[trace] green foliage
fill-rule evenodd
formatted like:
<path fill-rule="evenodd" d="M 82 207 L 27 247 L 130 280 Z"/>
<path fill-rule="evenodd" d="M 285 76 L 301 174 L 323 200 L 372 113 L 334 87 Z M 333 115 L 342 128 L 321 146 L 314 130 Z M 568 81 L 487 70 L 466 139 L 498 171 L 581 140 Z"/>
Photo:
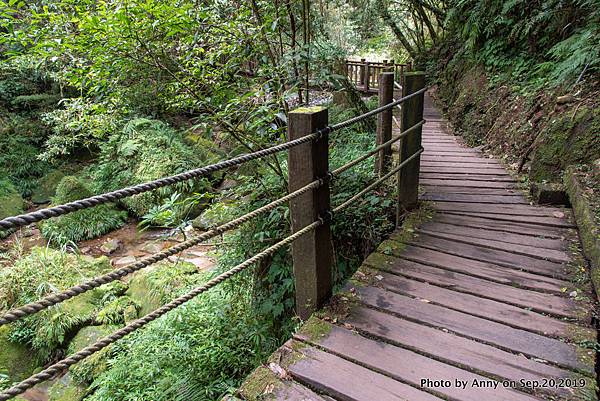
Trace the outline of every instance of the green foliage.
<path fill-rule="evenodd" d="M 135 119 L 126 124 L 122 131 L 112 134 L 106 143 L 101 145 L 100 162 L 95 173 L 95 179 L 99 185 L 99 189 L 103 191 L 109 191 L 161 178 L 183 172 L 207 164 L 215 159 L 215 154 L 212 149 L 195 149 L 186 143 L 182 135 L 164 123 L 156 120 L 140 119 Z M 199 191 L 205 191 L 209 186 L 208 180 L 202 179 L 190 180 L 172 185 L 150 192 L 130 197 L 123 201 L 129 210 L 139 217 L 148 213 L 152 207 L 160 205 L 171 197 L 176 192 L 188 194 Z"/>
<path fill-rule="evenodd" d="M 54 160 L 68 155 L 80 148 L 86 148 L 90 150 L 97 150 L 100 143 L 106 140 L 111 133 L 118 131 L 122 124 L 122 116 L 114 108 L 98 103 L 94 103 L 83 98 L 74 98 L 70 99 L 63 99 L 60 104 L 64 107 L 44 114 L 41 120 L 53 130 L 45 143 L 45 151 L 39 156 L 44 160 Z"/>
<path fill-rule="evenodd" d="M 101 235 L 121 227 L 126 222 L 127 212 L 117 210 L 113 204 L 104 204 L 92 208 L 78 211 L 62 216 L 50 219 L 40 224 L 39 226 L 43 236 L 52 243 L 62 245 L 72 242 L 76 243 L 80 241 L 95 238 Z M 92 193 L 83 182 L 73 176 L 67 176 L 61 180 L 56 190 L 56 195 L 53 199 L 53 204 L 58 205 L 89 197 Z"/>
<path fill-rule="evenodd" d="M 23 211 L 24 202 L 21 196 L 9 180 L 4 178 L 0 180 L 0 219 L 2 219 L 21 214 Z M 5 236 L 10 232 L 0 230 L 0 239 Z"/>
<path fill-rule="evenodd" d="M 98 258 L 82 257 L 47 248 L 34 247 L 29 254 L 18 260 L 11 266 L 0 270 L 0 310 L 5 310 L 37 300 L 42 297 L 70 287 L 80 282 L 98 275 L 111 269 L 107 258 Z M 47 362 L 60 347 L 65 347 L 69 338 L 84 324 L 91 321 L 102 304 L 102 290 L 98 289 L 79 296 L 20 321 L 11 326 L 11 340 L 26 345 L 36 352 L 40 362 Z"/>

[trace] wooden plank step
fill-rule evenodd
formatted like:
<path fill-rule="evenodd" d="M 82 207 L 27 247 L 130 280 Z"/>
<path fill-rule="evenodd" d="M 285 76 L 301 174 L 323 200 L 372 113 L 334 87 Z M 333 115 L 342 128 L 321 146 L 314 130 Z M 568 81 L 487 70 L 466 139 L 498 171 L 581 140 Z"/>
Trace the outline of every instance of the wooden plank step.
<path fill-rule="evenodd" d="M 482 372 L 487 376 L 495 377 L 506 380 L 518 381 L 522 379 L 529 380 L 541 380 L 549 378 L 577 378 L 581 377 L 575 373 L 530 359 L 525 356 L 504 351 L 497 348 L 403 319 L 378 310 L 357 306 L 352 309 L 348 317 L 341 319 L 341 323 L 350 324 L 354 329 L 367 335 L 398 346 L 406 348 L 443 362 L 477 372 Z M 549 392 L 568 396 L 572 394 L 572 389 L 546 389 Z M 594 379 L 585 378 L 588 382 Z"/>
<path fill-rule="evenodd" d="M 463 187 L 437 186 L 424 185 L 420 186 L 424 193 L 451 194 L 481 195 L 518 195 L 523 197 L 523 193 L 519 189 L 493 188 L 485 188 Z"/>
<path fill-rule="evenodd" d="M 546 337 L 533 333 L 459 312 L 443 307 L 422 302 L 418 300 L 373 287 L 357 287 L 356 291 L 361 303 L 408 320 L 443 330 L 447 330 L 470 339 L 498 347 L 509 352 L 522 353 L 534 358 L 539 358 L 567 369 L 574 369 L 589 375 L 594 375 L 594 367 L 581 361 L 578 354 L 589 352 L 556 339 Z M 590 355 L 594 352 L 589 350 Z"/>
<path fill-rule="evenodd" d="M 481 227 L 473 227 L 479 225 L 476 223 L 458 219 L 458 221 L 451 218 L 453 216 L 438 215 L 435 220 L 424 223 L 419 227 L 424 230 L 440 233 L 445 233 L 457 235 L 465 237 L 470 237 L 493 240 L 513 244 L 525 245 L 539 248 L 559 250 L 563 251 L 568 249 L 569 242 L 565 239 L 560 239 L 542 238 L 537 235 L 525 235 L 521 234 L 518 227 L 514 229 L 520 233 L 505 232 L 491 231 L 483 226 Z"/>
<path fill-rule="evenodd" d="M 467 174 L 490 175 L 508 175 L 505 169 L 501 167 L 488 167 L 484 169 L 475 169 L 471 167 L 467 166 L 449 166 L 441 165 L 437 163 L 433 164 L 434 165 L 423 162 L 420 169 L 421 172 L 432 173 L 457 174 Z"/>
<path fill-rule="evenodd" d="M 540 248 L 536 246 L 514 243 L 509 243 L 492 239 L 477 238 L 470 236 L 463 236 L 458 234 L 446 232 L 439 232 L 432 228 L 423 228 L 418 231 L 431 236 L 484 247 L 499 250 L 506 251 L 518 254 L 561 263 L 570 261 L 571 257 L 563 250 L 559 250 L 544 248 Z"/>
<path fill-rule="evenodd" d="M 430 179 L 425 178 L 419 181 L 421 185 L 435 186 L 458 187 L 490 188 L 495 188 L 514 189 L 515 185 L 510 183 L 493 181 L 480 181 L 458 180 L 452 180 Z"/>
<path fill-rule="evenodd" d="M 287 368 L 287 372 L 297 381 L 310 387 L 320 393 L 324 393 L 338 400 L 368 401 L 377 400 L 433 401 L 438 401 L 442 399 L 403 383 L 332 354 L 313 347 L 299 347 L 291 339 L 286 346 L 290 349 L 297 349 L 297 351 L 291 351 L 288 356 L 292 361 Z"/>
<path fill-rule="evenodd" d="M 419 300 L 452 309 L 472 315 L 543 335 L 575 341 L 594 341 L 596 334 L 593 329 L 576 325 L 538 313 L 489 298 L 497 297 L 487 297 L 490 293 L 484 294 L 485 298 L 473 294 L 477 291 L 472 291 L 467 287 L 468 294 L 462 291 L 469 280 L 462 281 L 459 285 L 455 286 L 451 283 L 438 285 L 438 277 L 434 276 L 432 280 L 427 279 L 423 282 L 388 273 L 380 273 L 381 278 L 379 285 L 390 291 L 415 298 Z M 517 297 L 522 300 L 532 291 L 518 290 L 523 293 Z M 479 290 L 484 288 L 479 285 L 484 279 L 475 284 Z M 401 268 L 402 273 L 407 269 Z M 541 295 L 533 293 L 537 296 Z"/>
<path fill-rule="evenodd" d="M 449 211 L 455 211 L 463 213 L 469 213 L 473 212 L 478 213 L 501 214 L 508 214 L 541 217 L 550 217 L 558 221 L 567 221 L 571 215 L 571 210 L 567 209 L 562 209 L 550 207 L 535 206 L 531 205 L 508 205 L 504 206 L 500 205 L 495 207 L 485 204 L 477 205 L 479 204 L 465 203 L 463 204 L 451 202 L 435 202 L 434 206 L 440 210 Z"/>
<path fill-rule="evenodd" d="M 518 306 L 512 310 L 517 312 L 510 318 L 517 321 L 513 316 L 522 317 L 527 315 L 522 308 L 527 308 L 540 313 L 544 313 L 564 318 L 576 319 L 578 315 L 578 307 L 571 299 L 550 294 L 531 291 L 520 288 L 516 288 L 475 277 L 430 266 L 412 261 L 381 255 L 377 255 L 376 258 L 366 259 L 364 264 L 376 269 L 422 281 L 441 287 L 453 289 L 459 298 L 463 296 L 467 299 L 469 293 L 478 299 L 485 298 L 506 304 Z M 383 274 L 380 284 L 397 292 L 402 288 L 402 282 L 406 285 L 405 291 L 410 287 L 410 282 L 404 282 L 399 278 Z M 548 330 L 556 335 L 559 331 L 553 330 L 551 324 Z M 475 311 L 464 310 L 464 312 L 475 314 Z M 543 333 L 538 325 L 535 331 Z M 477 308 L 476 304 L 471 304 L 470 308 Z M 377 259 L 377 263 L 373 263 L 373 259 Z M 565 328 L 561 324 L 556 327 Z M 436 288 L 430 288 L 433 292 Z"/>
<path fill-rule="evenodd" d="M 421 199 L 428 201 L 460 202 L 473 203 L 505 204 L 528 204 L 524 197 L 516 194 L 498 195 L 490 195 L 455 193 L 435 193 L 427 192 L 422 195 Z"/>
<path fill-rule="evenodd" d="M 370 339 L 357 335 L 346 329 L 323 322 L 330 329 L 327 335 L 318 339 L 312 339 L 310 334 L 298 333 L 295 337 L 304 342 L 315 345 L 331 353 L 356 362 L 373 370 L 378 370 L 388 376 L 418 388 L 422 385 L 426 388 L 433 386 L 422 382 L 423 378 L 436 378 L 436 380 L 446 380 L 453 384 L 449 387 L 433 387 L 431 391 L 443 397 L 449 397 L 463 401 L 480 401 L 484 399 L 488 401 L 521 400 L 537 400 L 539 399 L 514 390 L 505 388 L 498 383 L 498 387 L 477 389 L 469 385 L 475 381 L 488 382 L 490 379 L 429 358 L 408 350 L 383 342 Z M 457 379 L 469 384 L 463 388 L 455 385 Z"/>
<path fill-rule="evenodd" d="M 421 160 L 421 166 L 430 167 L 435 167 L 439 169 L 459 168 L 464 169 L 469 169 L 471 173 L 480 173 L 480 170 L 488 169 L 492 169 L 496 172 L 507 172 L 502 166 L 498 164 L 486 163 L 475 163 L 455 162 L 445 161 Z"/>
<path fill-rule="evenodd" d="M 471 156 L 447 156 L 443 155 L 439 156 L 431 155 L 426 153 L 422 153 L 421 160 L 424 162 L 439 162 L 443 163 L 450 162 L 455 162 L 469 164 L 469 163 L 478 164 L 485 164 L 497 166 L 502 166 L 499 162 L 493 159 Z"/>
<path fill-rule="evenodd" d="M 569 281 L 539 275 L 517 270 L 512 270 L 488 261 L 483 261 L 468 259 L 441 251 L 407 244 L 402 248 L 396 249 L 390 245 L 391 252 L 396 256 L 400 256 L 404 259 L 423 264 L 473 276 L 503 284 L 549 293 L 564 295 L 564 288 L 570 289 L 572 286 Z M 379 248 L 386 249 L 387 241 Z"/>
<path fill-rule="evenodd" d="M 459 180 L 482 181 L 491 181 L 506 182 L 517 183 L 518 181 L 514 178 L 507 174 L 490 175 L 476 174 L 463 174 L 441 173 L 425 171 L 427 172 L 421 171 L 420 176 L 421 178 L 449 180 Z"/>
<path fill-rule="evenodd" d="M 451 210 L 447 207 L 443 208 L 439 208 L 438 205 L 443 202 L 436 202 L 434 207 L 444 211 L 449 214 L 471 217 L 478 217 L 506 222 L 518 223 L 537 224 L 541 226 L 564 228 L 576 228 L 575 224 L 569 221 L 566 221 L 562 219 L 551 217 L 546 217 L 530 216 L 521 214 L 503 213 L 505 214 L 495 213 L 484 213 L 472 211 L 457 211 Z"/>
<path fill-rule="evenodd" d="M 499 221 L 496 219 L 490 219 L 483 216 L 471 216 L 455 214 L 451 212 L 437 212 L 435 219 L 438 222 L 461 226 L 476 228 L 499 232 L 516 233 L 525 235 L 536 236 L 542 238 L 563 240 L 569 238 L 573 238 L 573 235 L 568 228 L 564 228 L 524 223 Z"/>
<path fill-rule="evenodd" d="M 568 266 L 565 264 L 543 260 L 510 252 L 486 248 L 481 246 L 467 244 L 435 237 L 424 234 L 419 234 L 417 238 L 409 242 L 418 246 L 441 251 L 458 256 L 471 259 L 488 262 L 514 269 L 522 270 L 555 278 L 569 278 Z"/>

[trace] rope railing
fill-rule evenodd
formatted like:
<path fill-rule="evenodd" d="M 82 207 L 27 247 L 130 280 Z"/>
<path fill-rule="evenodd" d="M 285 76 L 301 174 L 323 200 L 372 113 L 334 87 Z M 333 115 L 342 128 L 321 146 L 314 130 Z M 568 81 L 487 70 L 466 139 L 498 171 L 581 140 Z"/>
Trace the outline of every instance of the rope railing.
<path fill-rule="evenodd" d="M 235 229 L 258 216 L 310 192 L 319 190 L 333 179 L 422 127 L 425 122 L 420 116 L 418 122 L 398 135 L 368 151 L 363 155 L 286 195 L 252 211 L 162 251 L 125 266 L 62 291 L 48 295 L 36 301 L 7 311 L 0 315 L 0 327 L 23 319 L 91 290 L 115 281 L 226 232 Z M 81 350 L 51 365 L 40 372 L 0 393 L 0 401 L 8 400 L 49 379 L 73 365 L 105 348 L 119 340 L 248 268 L 321 226 L 328 225 L 334 214 L 350 206 L 357 200 L 400 171 L 423 152 L 423 147 L 402 161 L 389 172 L 332 210 L 327 209 L 318 219 L 309 224 L 305 219 L 304 227 L 278 242 L 189 292 Z M 324 138 L 330 133 L 347 127 L 390 109 L 412 98 L 425 92 L 424 88 L 410 94 L 376 109 L 337 124 L 324 127 L 300 138 L 282 144 L 172 176 L 57 206 L 21 215 L 0 220 L 0 230 L 12 229 L 138 194 L 186 180 L 204 176 L 216 171 L 235 166 Z"/>
<path fill-rule="evenodd" d="M 323 224 L 323 220 L 318 220 L 275 244 L 229 270 L 219 275 L 200 286 L 143 317 L 132 322 L 110 335 L 103 338 L 62 360 L 53 364 L 40 372 L 0 393 L 0 401 L 6 401 L 19 395 L 39 384 L 49 379 L 73 365 L 98 352 L 135 331 L 143 327 L 174 309 L 191 300 L 226 280 L 238 274 L 263 259 L 271 255 L 281 248 L 290 244 L 296 239 L 315 229 Z"/>

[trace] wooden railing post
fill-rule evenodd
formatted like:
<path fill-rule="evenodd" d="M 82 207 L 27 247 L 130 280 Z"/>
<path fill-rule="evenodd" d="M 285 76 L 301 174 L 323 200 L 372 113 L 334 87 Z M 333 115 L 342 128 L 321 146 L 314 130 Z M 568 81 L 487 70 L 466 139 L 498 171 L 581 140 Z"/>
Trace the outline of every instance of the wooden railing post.
<path fill-rule="evenodd" d="M 292 255 L 295 284 L 296 313 L 305 320 L 331 296 L 333 255 L 331 241 L 331 232 L 329 222 L 325 224 L 295 240 L 292 246 Z M 328 138 L 324 138 L 294 147 L 288 151 L 289 192 L 294 191 L 320 178 L 326 177 L 328 172 Z M 325 184 L 296 198 L 290 202 L 292 229 L 294 233 L 326 215 L 330 207 L 330 196 L 329 185 Z M 288 114 L 288 140 L 294 140 L 310 134 L 321 128 L 325 128 L 328 123 L 328 110 L 322 107 L 298 108 Z"/>
<path fill-rule="evenodd" d="M 364 69 L 365 70 L 364 77 L 364 84 L 363 82 L 364 90 L 365 92 L 369 92 L 370 88 L 370 78 L 371 80 L 370 72 L 370 63 L 366 61 Z"/>
<path fill-rule="evenodd" d="M 364 85 L 365 79 L 365 73 L 366 61 L 364 58 L 360 60 L 361 65 L 359 69 L 359 83 L 357 83 L 357 87 L 360 83 L 360 85 Z"/>
<path fill-rule="evenodd" d="M 397 214 L 397 224 L 400 224 L 400 217 L 405 211 L 413 209 L 418 205 L 418 194 L 420 163 L 420 155 L 408 162 L 405 167 L 400 170 L 398 177 L 398 186 L 399 196 Z M 404 131 L 423 120 L 424 94 L 420 94 L 405 101 L 402 105 L 401 131 Z M 401 140 L 400 151 L 400 162 L 404 161 L 411 156 L 421 148 L 422 129 L 419 127 L 413 131 Z M 402 93 L 403 97 L 407 96 L 424 88 L 425 82 L 425 74 L 422 72 L 408 72 L 404 74 L 404 79 Z"/>
<path fill-rule="evenodd" d="M 393 102 L 394 82 L 394 72 L 384 72 L 379 75 L 379 85 L 378 89 L 379 105 L 381 107 Z M 377 123 L 377 135 L 376 144 L 378 146 L 388 141 L 392 138 L 392 122 L 393 110 L 391 109 L 379 113 Z M 384 148 L 376 155 L 375 172 L 381 177 L 389 168 L 393 149 L 389 146 Z"/>

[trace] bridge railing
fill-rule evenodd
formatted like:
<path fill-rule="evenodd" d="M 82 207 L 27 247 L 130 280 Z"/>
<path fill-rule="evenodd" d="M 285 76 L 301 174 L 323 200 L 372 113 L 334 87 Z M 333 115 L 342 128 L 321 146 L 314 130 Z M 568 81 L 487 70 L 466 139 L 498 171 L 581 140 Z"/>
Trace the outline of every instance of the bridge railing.
<path fill-rule="evenodd" d="M 0 313 L 0 326 L 16 322 L 93 289 L 117 280 L 228 231 L 234 229 L 258 216 L 289 202 L 292 221 L 292 234 L 229 270 L 217 275 L 209 281 L 85 348 L 49 366 L 25 380 L 0 393 L 0 401 L 8 400 L 47 380 L 141 328 L 172 310 L 247 269 L 281 249 L 291 244 L 296 294 L 296 313 L 305 320 L 330 297 L 332 290 L 333 251 L 331 245 L 331 223 L 337 213 L 353 205 L 362 197 L 390 178 L 397 176 L 398 196 L 398 215 L 417 206 L 419 163 L 421 152 L 421 130 L 423 123 L 424 74 L 420 73 L 406 74 L 402 97 L 394 101 L 392 96 L 394 88 L 394 72 L 383 72 L 378 76 L 380 105 L 377 109 L 334 125 L 329 125 L 327 109 L 322 107 L 297 109 L 289 114 L 288 141 L 284 143 L 180 174 L 33 212 L 0 220 L 0 230 L 12 229 L 156 189 L 179 182 L 206 176 L 213 172 L 229 168 L 288 150 L 288 169 L 289 193 L 264 206 L 162 251 L 120 268 L 62 291 L 56 291 L 34 302 Z M 378 119 L 376 146 L 358 158 L 332 171 L 329 170 L 329 135 L 376 115 Z M 377 179 L 362 190 L 339 205 L 332 206 L 330 202 L 330 184 L 332 180 L 342 179 L 343 173 L 371 157 L 377 157 L 376 169 Z M 392 110 L 402 104 L 401 133 L 392 138 Z M 399 140 L 402 145 L 398 165 L 392 165 L 391 146 Z"/>
<path fill-rule="evenodd" d="M 404 73 L 411 70 L 411 64 L 394 63 L 394 60 L 384 60 L 381 62 L 369 61 L 364 58 L 359 61 L 355 60 L 345 60 L 345 73 L 349 80 L 359 89 L 365 92 L 377 92 L 380 84 L 378 79 L 383 72 L 394 72 L 397 80 L 401 86 Z"/>

